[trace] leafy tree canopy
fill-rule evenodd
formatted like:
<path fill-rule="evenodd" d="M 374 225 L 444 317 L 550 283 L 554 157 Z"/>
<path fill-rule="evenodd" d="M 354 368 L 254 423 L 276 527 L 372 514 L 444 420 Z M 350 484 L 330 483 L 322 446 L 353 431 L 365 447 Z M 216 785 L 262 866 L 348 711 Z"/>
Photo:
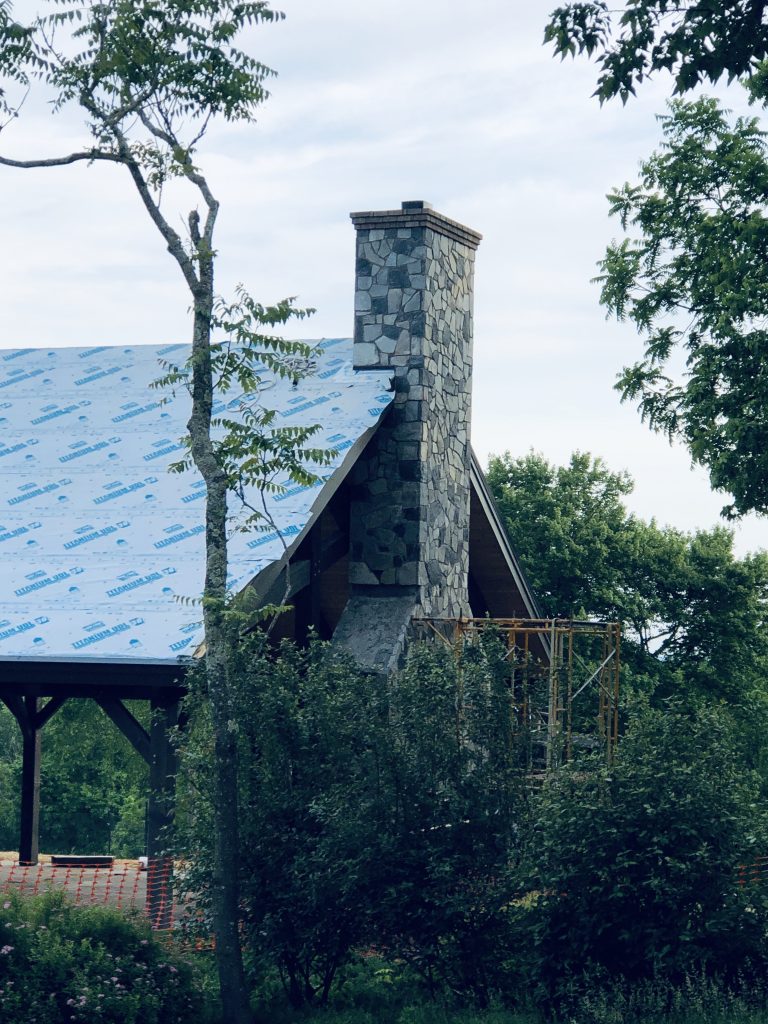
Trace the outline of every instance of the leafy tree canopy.
<path fill-rule="evenodd" d="M 768 55 L 768 24 L 765 19 L 766 0 L 627 0 L 621 7 L 606 0 L 577 0 L 554 9 L 545 30 L 545 42 L 550 42 L 561 57 L 585 53 L 595 59 L 600 69 L 595 94 L 603 101 L 618 96 L 625 102 L 638 85 L 658 71 L 667 71 L 673 76 L 676 93 L 684 93 L 703 81 L 715 82 L 725 74 L 729 80 L 750 75 Z"/>
<path fill-rule="evenodd" d="M 762 684 L 768 650 L 763 607 L 768 594 L 768 555 L 760 553 L 740 559 L 734 555 L 732 532 L 722 527 L 690 534 L 643 521 L 628 512 L 623 500 L 634 487 L 628 473 L 613 473 L 602 461 L 584 453 L 575 453 L 566 467 L 556 467 L 535 452 L 519 458 L 508 453 L 491 459 L 487 476 L 510 538 L 546 614 L 567 617 L 586 616 L 623 622 L 625 629 L 625 657 L 630 675 L 639 686 L 655 689 L 658 695 L 679 691 L 735 701 Z"/>
<path fill-rule="evenodd" d="M 669 113 L 661 118 L 664 140 L 661 150 L 641 165 L 639 185 L 625 185 L 610 195 L 611 212 L 634 237 L 611 243 L 600 266 L 601 300 L 610 314 L 634 324 L 645 343 L 644 357 L 623 372 L 618 385 L 623 398 L 637 401 L 642 415 L 653 428 L 684 441 L 694 460 L 708 469 L 713 487 L 734 497 L 723 513 L 732 517 L 749 511 L 768 512 L 768 277 L 768 220 L 765 213 L 768 179 L 765 135 L 755 119 L 739 117 L 732 122 L 714 99 L 703 98 L 694 102 L 672 101 Z M 685 355 L 685 366 L 680 366 L 680 349 Z"/>
<path fill-rule="evenodd" d="M 627 555 L 623 550 L 629 516 L 622 499 L 633 490 L 633 484 L 628 474 L 611 472 L 602 461 L 584 453 L 574 453 L 568 466 L 556 467 L 534 452 L 516 458 L 508 452 L 490 460 L 487 477 L 515 549 L 546 614 L 568 616 L 577 615 L 582 611 L 590 615 L 614 617 L 620 601 L 615 587 Z"/>

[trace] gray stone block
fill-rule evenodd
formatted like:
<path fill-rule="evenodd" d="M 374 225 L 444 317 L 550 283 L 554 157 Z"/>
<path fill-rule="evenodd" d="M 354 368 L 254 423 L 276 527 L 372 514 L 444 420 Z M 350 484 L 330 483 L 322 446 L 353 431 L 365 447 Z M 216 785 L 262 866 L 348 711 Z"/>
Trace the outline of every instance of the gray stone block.
<path fill-rule="evenodd" d="M 378 365 L 378 349 L 376 345 L 368 343 L 360 343 L 355 345 L 354 350 L 354 362 L 356 367 L 362 367 Z"/>
<path fill-rule="evenodd" d="M 379 340 L 382 333 L 382 329 L 381 325 L 375 323 L 373 324 L 364 324 L 363 331 L 363 341 L 373 343 Z"/>
<path fill-rule="evenodd" d="M 356 585 L 369 585 L 367 586 L 379 585 L 379 578 L 373 574 L 367 566 L 361 563 L 351 562 L 349 570 L 349 579 L 351 584 Z"/>

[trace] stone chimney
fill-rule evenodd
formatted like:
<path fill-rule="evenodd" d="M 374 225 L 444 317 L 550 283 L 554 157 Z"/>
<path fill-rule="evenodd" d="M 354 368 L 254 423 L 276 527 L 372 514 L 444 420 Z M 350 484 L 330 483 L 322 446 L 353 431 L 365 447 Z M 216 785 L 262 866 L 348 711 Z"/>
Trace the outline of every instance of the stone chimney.
<path fill-rule="evenodd" d="M 350 599 L 337 629 L 335 640 L 351 650 L 363 666 L 380 672 L 393 669 L 402 651 L 412 617 L 457 617 L 468 613 L 468 552 L 470 489 L 470 433 L 474 256 L 482 236 L 435 211 L 426 202 L 404 202 L 401 210 L 351 214 L 357 232 L 354 351 L 355 369 L 389 373 L 395 400 L 352 473 Z"/>

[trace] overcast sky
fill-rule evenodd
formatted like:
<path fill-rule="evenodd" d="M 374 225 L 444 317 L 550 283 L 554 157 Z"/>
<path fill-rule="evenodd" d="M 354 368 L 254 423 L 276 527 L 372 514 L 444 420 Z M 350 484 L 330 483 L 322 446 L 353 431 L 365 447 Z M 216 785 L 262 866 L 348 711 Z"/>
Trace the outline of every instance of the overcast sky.
<path fill-rule="evenodd" d="M 704 472 L 691 470 L 688 454 L 647 431 L 633 408 L 621 405 L 613 386 L 617 373 L 641 351 L 632 329 L 605 320 L 591 279 L 607 242 L 620 231 L 607 217 L 606 191 L 636 177 L 638 163 L 656 147 L 668 83 L 660 78 L 624 109 L 617 103 L 602 108 L 591 98 L 596 70 L 585 62 L 559 63 L 540 45 L 552 0 L 391 0 L 385 5 L 343 0 L 283 0 L 287 21 L 253 32 L 252 51 L 280 72 L 257 126 L 219 126 L 210 132 L 198 158 L 222 203 L 218 235 L 218 287 L 226 295 L 240 280 L 264 303 L 290 294 L 319 311 L 292 336 L 343 337 L 352 331 L 353 233 L 347 214 L 352 210 L 397 208 L 403 199 L 428 199 L 436 209 L 484 233 L 476 270 L 473 443 L 484 464 L 490 452 L 537 450 L 562 463 L 575 448 L 602 456 L 612 469 L 629 469 L 637 484 L 629 505 L 643 516 L 687 530 L 714 525 L 726 497 L 711 493 Z M 0 347 L 157 343 L 189 339 L 188 299 L 178 271 L 135 198 L 124 169 L 80 166 L 31 173 L 0 168 Z M 42 101 L 29 100 L 21 117 L 0 135 L 0 153 L 20 157 L 59 155 L 85 142 L 76 112 L 53 116 Z M 750 517 L 736 531 L 739 551 L 768 547 L 768 521 Z M 728 103 L 742 107 L 742 96 L 734 90 Z"/>

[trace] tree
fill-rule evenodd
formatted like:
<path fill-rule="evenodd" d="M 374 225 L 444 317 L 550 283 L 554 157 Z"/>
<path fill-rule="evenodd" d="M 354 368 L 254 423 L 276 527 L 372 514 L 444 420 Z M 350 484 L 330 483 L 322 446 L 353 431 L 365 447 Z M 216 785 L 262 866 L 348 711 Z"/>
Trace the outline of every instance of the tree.
<path fill-rule="evenodd" d="M 339 972 L 356 948 L 377 950 L 416 969 L 435 991 L 443 988 L 486 1001 L 503 973 L 501 952 L 509 949 L 505 914 L 515 889 L 511 877 L 525 833 L 522 773 L 518 766 L 506 647 L 491 631 L 459 652 L 437 643 L 412 646 L 406 667 L 393 680 L 373 679 L 315 638 L 305 650 L 288 641 L 275 648 L 257 633 L 247 637 L 233 656 L 233 672 L 246 713 L 239 733 L 243 839 L 245 928 L 253 971 L 280 977 L 290 1002 L 297 1007 L 324 1003 Z M 183 742 L 180 803 L 185 849 L 194 851 L 185 880 L 193 893 L 205 893 L 210 864 L 210 828 L 213 796 L 209 775 L 211 729 L 205 703 Z M 194 926 L 199 923 L 200 901 L 196 896 Z M 192 702 L 198 697 L 193 674 Z"/>
<path fill-rule="evenodd" d="M 596 60 L 600 69 L 595 95 L 602 101 L 618 96 L 625 102 L 641 82 L 660 70 L 673 74 L 676 93 L 684 93 L 703 81 L 717 82 L 725 73 L 729 80 L 750 75 L 768 55 L 768 25 L 764 17 L 768 4 L 765 0 L 626 0 L 622 10 L 604 0 L 578 0 L 555 8 L 545 29 L 545 41 L 553 44 L 555 52 L 562 57 L 584 53 Z"/>
<path fill-rule="evenodd" d="M 738 117 L 732 125 L 715 100 L 704 98 L 694 102 L 674 101 L 661 121 L 664 138 L 662 149 L 641 165 L 640 185 L 625 185 L 610 195 L 611 212 L 634 237 L 610 245 L 600 265 L 601 300 L 610 314 L 633 323 L 644 340 L 644 358 L 625 370 L 617 383 L 624 399 L 635 400 L 651 427 L 683 440 L 695 461 L 708 468 L 713 487 L 734 497 L 723 513 L 730 516 L 768 511 L 768 334 L 765 317 L 768 313 L 768 220 L 764 209 L 768 192 L 768 160 L 764 134 L 755 119 Z M 685 371 L 679 367 L 678 349 L 685 353 Z"/>
<path fill-rule="evenodd" d="M 700 972 L 747 987 L 764 976 L 768 954 L 765 938 L 766 906 L 761 885 L 740 885 L 739 868 L 760 856 L 768 834 L 765 808 L 759 798 L 759 780 L 743 766 L 728 720 L 716 709 L 685 709 L 673 704 L 663 709 L 638 713 L 621 745 L 615 765 L 567 766 L 541 792 L 536 810 L 538 827 L 531 849 L 531 889 L 540 895 L 528 915 L 536 974 L 551 996 L 562 998 L 592 971 L 604 987 L 607 973 L 612 988 L 623 980 L 654 979 L 678 984 Z"/>
<path fill-rule="evenodd" d="M 628 512 L 623 500 L 634 487 L 628 474 L 611 472 L 600 459 L 576 452 L 566 467 L 555 467 L 535 453 L 516 458 L 507 453 L 491 459 L 487 476 L 514 548 L 547 614 L 568 617 L 586 616 L 623 622 L 625 629 L 623 655 L 631 685 L 656 691 L 656 698 L 682 691 L 689 698 L 742 702 L 753 690 L 764 694 L 768 649 L 763 607 L 768 593 L 768 555 L 758 553 L 741 559 L 734 556 L 732 532 L 722 527 L 690 534 L 643 521 Z"/>
<path fill-rule="evenodd" d="M 519 458 L 507 453 L 490 459 L 487 477 L 512 543 L 545 613 L 552 616 L 576 616 L 581 612 L 598 617 L 615 618 L 619 612 L 619 586 L 627 567 L 631 521 L 622 499 L 632 491 L 633 483 L 628 473 L 612 473 L 600 458 L 594 459 L 587 453 L 573 453 L 568 466 L 555 467 L 534 451 Z"/>
<path fill-rule="evenodd" d="M 58 0 L 51 11 L 24 23 L 13 18 L 10 0 L 0 0 L 0 93 L 7 129 L 21 110 L 26 92 L 35 84 L 52 91 L 54 112 L 72 104 L 81 110 L 91 141 L 81 149 L 61 156 L 16 160 L 0 156 L 0 165 L 28 169 L 103 162 L 124 168 L 182 275 L 192 303 L 192 355 L 186 367 L 166 367 L 165 384 L 187 384 L 192 400 L 188 440 L 191 459 L 206 484 L 206 561 L 202 606 L 204 624 L 206 677 L 215 734 L 214 762 L 216 853 L 213 886 L 214 925 L 224 1017 L 238 1024 L 249 1019 L 238 934 L 237 708 L 228 678 L 227 629 L 227 496 L 232 490 L 244 497 L 247 487 L 274 488 L 276 473 L 303 483 L 314 478 L 305 465 L 324 456 L 305 447 L 313 429 L 275 428 L 272 414 L 258 407 L 259 373 L 264 366 L 277 373 L 296 374 L 295 357 L 308 357 L 308 346 L 283 341 L 271 332 L 300 311 L 288 300 L 266 308 L 241 291 L 233 303 L 216 298 L 214 233 L 220 205 L 196 160 L 197 148 L 213 118 L 250 123 L 267 95 L 264 83 L 273 72 L 240 48 L 237 40 L 245 30 L 283 17 L 262 0 L 171 0 L 162 4 L 149 0 Z M 178 178 L 193 194 L 185 239 L 162 207 L 163 184 Z M 241 414 L 216 423 L 212 417 L 214 385 L 224 390 L 235 385 L 247 397 Z M 258 505 L 249 507 L 252 517 L 261 515 Z M 16 87 L 22 99 L 10 97 Z"/>
<path fill-rule="evenodd" d="M 68 700 L 46 727 L 45 752 L 47 767 L 41 786 L 41 841 L 49 852 L 111 853 L 117 856 L 136 857 L 144 851 L 146 797 L 148 781 L 147 766 L 117 728 L 105 722 L 104 714 L 94 701 Z M 148 725 L 147 707 L 134 707 L 131 711 Z M 17 774 L 12 796 L 17 800 L 20 792 L 20 779 Z"/>
<path fill-rule="evenodd" d="M 611 245 L 601 266 L 602 302 L 618 319 L 630 319 L 646 339 L 645 358 L 623 372 L 618 385 L 624 399 L 638 400 L 641 414 L 651 427 L 683 440 L 695 461 L 708 469 L 713 487 L 734 496 L 724 513 L 729 516 L 768 510 L 765 348 L 765 205 L 768 194 L 768 170 L 763 133 L 756 119 L 738 118 L 732 125 L 715 101 L 706 98 L 694 103 L 672 102 L 669 115 L 661 118 L 665 140 L 663 150 L 642 165 L 640 186 L 625 186 L 610 196 L 611 212 L 639 230 L 640 237 Z M 586 53 L 600 65 L 596 94 L 601 102 L 617 95 L 626 101 L 639 83 L 659 70 L 673 73 L 676 93 L 684 93 L 703 81 L 742 78 L 756 100 L 768 97 L 768 26 L 765 0 L 723 0 L 714 4 L 697 0 L 628 0 L 621 11 L 610 8 L 605 0 L 568 3 L 554 10 L 544 34 L 559 55 Z M 685 353 L 685 370 L 678 364 Z"/>

